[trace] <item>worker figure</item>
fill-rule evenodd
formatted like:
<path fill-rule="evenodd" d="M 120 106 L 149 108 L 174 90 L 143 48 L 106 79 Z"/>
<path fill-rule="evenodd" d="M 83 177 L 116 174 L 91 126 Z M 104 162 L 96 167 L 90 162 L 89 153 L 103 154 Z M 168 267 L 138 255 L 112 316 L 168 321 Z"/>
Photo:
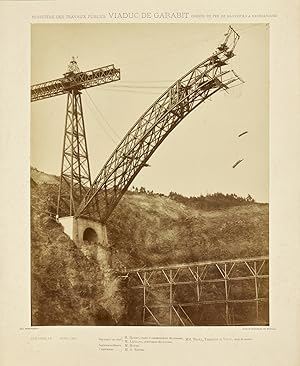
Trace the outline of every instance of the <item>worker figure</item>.
<path fill-rule="evenodd" d="M 72 59 L 68 65 L 67 70 L 67 72 L 71 72 L 76 73 L 80 72 L 80 71 L 74 56 L 73 55 Z"/>

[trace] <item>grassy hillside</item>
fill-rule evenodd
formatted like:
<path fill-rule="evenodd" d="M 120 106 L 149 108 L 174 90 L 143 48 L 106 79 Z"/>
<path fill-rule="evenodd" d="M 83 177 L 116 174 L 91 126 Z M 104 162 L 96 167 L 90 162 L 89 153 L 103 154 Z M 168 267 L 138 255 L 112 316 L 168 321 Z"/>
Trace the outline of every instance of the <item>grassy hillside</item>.
<path fill-rule="evenodd" d="M 116 268 L 120 264 L 130 268 L 134 267 L 164 265 L 177 263 L 258 256 L 268 254 L 268 205 L 256 203 L 211 211 L 193 209 L 168 197 L 150 195 L 138 193 L 130 193 L 123 198 L 107 224 L 109 240 L 113 248 L 113 258 Z"/>
<path fill-rule="evenodd" d="M 108 238 L 112 248 L 112 269 L 117 270 L 130 268 L 209 260 L 258 256 L 268 254 L 268 205 L 249 202 L 240 206 L 210 210 L 199 209 L 166 196 L 134 192 L 128 192 L 117 207 L 107 224 Z M 111 325 L 128 323 L 128 302 L 126 296 L 126 289 L 121 287 L 119 279 L 114 275 L 113 271 L 105 270 L 95 262 L 85 257 L 82 253 L 63 231 L 61 226 L 50 216 L 55 214 L 58 186 L 58 178 L 33 170 L 31 184 L 32 228 L 31 254 L 32 264 L 32 325 Z"/>

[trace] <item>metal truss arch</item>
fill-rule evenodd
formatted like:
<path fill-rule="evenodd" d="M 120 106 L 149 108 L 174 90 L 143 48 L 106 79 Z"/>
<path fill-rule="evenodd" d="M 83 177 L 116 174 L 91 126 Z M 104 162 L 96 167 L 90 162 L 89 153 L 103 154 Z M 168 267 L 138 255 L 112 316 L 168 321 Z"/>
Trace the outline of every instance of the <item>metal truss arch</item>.
<path fill-rule="evenodd" d="M 95 205 L 96 200 L 99 211 L 94 213 L 94 218 L 105 223 L 124 194 L 134 179 L 143 167 L 147 166 L 147 162 L 159 146 L 181 121 L 198 106 L 220 90 L 226 90 L 243 82 L 233 70 L 227 70 L 223 69 L 234 55 L 234 51 L 239 35 L 230 27 L 224 41 L 210 57 L 193 68 L 170 86 L 146 111 L 131 128 L 111 155 L 95 179 L 75 214 L 76 217 L 90 215 L 89 206 Z"/>

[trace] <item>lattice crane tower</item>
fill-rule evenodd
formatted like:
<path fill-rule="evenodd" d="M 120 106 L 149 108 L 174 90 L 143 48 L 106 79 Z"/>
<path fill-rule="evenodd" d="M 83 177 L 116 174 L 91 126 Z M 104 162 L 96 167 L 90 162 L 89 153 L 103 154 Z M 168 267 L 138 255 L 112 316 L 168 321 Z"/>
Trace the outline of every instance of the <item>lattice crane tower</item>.
<path fill-rule="evenodd" d="M 83 72 L 81 73 L 74 57 L 73 57 L 63 78 L 49 81 L 31 86 L 31 100 L 32 102 L 65 94 L 67 94 L 67 104 L 65 122 L 61 170 L 57 209 L 57 216 L 74 216 L 79 204 L 87 192 L 91 185 L 91 178 L 86 136 L 83 113 L 81 95 L 81 90 L 109 83 L 120 80 L 120 69 L 116 69 L 113 64 Z"/>

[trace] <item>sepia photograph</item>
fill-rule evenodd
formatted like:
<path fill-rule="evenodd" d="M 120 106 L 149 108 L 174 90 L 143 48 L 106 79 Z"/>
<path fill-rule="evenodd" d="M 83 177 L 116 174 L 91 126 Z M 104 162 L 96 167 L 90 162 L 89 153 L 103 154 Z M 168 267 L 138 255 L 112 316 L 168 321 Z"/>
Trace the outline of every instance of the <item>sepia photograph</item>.
<path fill-rule="evenodd" d="M 30 134 L 31 326 L 256 326 L 270 326 L 269 302 L 269 165 L 269 23 L 152 24 L 148 23 L 58 24 L 31 24 Z"/>

